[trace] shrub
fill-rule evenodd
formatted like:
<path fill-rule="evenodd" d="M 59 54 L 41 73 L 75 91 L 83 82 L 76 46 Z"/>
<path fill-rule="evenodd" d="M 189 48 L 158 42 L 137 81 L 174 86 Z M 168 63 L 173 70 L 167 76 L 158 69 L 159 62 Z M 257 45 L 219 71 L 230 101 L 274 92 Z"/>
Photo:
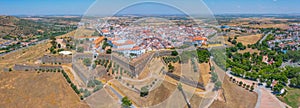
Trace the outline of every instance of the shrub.
<path fill-rule="evenodd" d="M 103 87 L 102 85 L 98 85 L 94 88 L 93 92 L 95 92 L 99 90 Z"/>
<path fill-rule="evenodd" d="M 211 80 L 212 82 L 216 82 L 218 80 L 218 76 L 217 73 L 213 72 L 210 74 L 212 75 Z"/>
<path fill-rule="evenodd" d="M 124 96 L 126 97 L 123 97 L 121 101 L 122 101 L 122 107 L 125 108 L 129 108 L 132 104 L 132 102 L 127 98 L 129 97 Z"/>
<path fill-rule="evenodd" d="M 242 86 L 243 84 L 243 82 L 241 80 L 239 83 L 239 86 Z"/>
<path fill-rule="evenodd" d="M 70 84 L 73 90 L 78 94 L 80 94 L 80 92 L 77 88 L 77 86 L 72 83 Z"/>
<path fill-rule="evenodd" d="M 250 89 L 251 93 L 254 89 L 254 86 L 251 86 Z"/>
<path fill-rule="evenodd" d="M 177 56 L 178 54 L 179 53 L 175 50 L 176 51 L 172 51 L 171 54 L 173 56 Z"/>
<path fill-rule="evenodd" d="M 80 99 L 81 100 L 85 99 L 84 98 L 81 94 Z"/>
<path fill-rule="evenodd" d="M 222 85 L 223 84 L 219 81 L 218 80 L 215 84 L 215 89 L 219 89 Z"/>
<path fill-rule="evenodd" d="M 83 90 L 85 89 L 81 88 L 78 90 L 82 93 L 85 91 Z"/>
<path fill-rule="evenodd" d="M 91 92 L 86 89 L 85 89 L 84 93 L 84 97 L 87 97 L 91 95 Z"/>
<path fill-rule="evenodd" d="M 140 93 L 140 97 L 143 97 L 148 95 L 149 90 L 147 86 L 143 86 L 145 87 L 142 87 Z"/>
<path fill-rule="evenodd" d="M 247 85 L 246 88 L 246 90 L 248 90 L 250 86 L 251 85 Z"/>
<path fill-rule="evenodd" d="M 91 60 L 89 58 L 85 58 L 83 61 L 83 64 L 87 66 L 90 66 L 91 64 Z"/>

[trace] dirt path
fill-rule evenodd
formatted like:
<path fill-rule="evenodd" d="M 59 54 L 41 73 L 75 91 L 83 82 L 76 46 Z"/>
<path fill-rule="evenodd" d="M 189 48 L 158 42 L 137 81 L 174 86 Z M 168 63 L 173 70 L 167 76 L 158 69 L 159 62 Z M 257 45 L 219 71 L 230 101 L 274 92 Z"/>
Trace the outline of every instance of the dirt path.
<path fill-rule="evenodd" d="M 261 95 L 261 99 L 260 99 L 261 101 L 257 103 L 260 104 L 258 108 L 287 108 L 285 107 L 291 108 L 291 107 L 284 103 L 280 101 L 277 97 L 264 87 L 262 87 L 261 89 L 260 87 Z"/>

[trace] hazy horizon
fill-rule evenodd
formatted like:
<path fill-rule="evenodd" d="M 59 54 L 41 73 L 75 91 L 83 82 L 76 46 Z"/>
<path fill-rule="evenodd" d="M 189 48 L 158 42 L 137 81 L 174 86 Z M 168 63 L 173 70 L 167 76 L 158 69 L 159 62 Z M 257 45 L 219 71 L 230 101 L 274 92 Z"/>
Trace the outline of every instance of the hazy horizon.
<path fill-rule="evenodd" d="M 57 16 L 67 15 L 78 16 L 82 16 L 95 4 L 95 0 L 41 0 L 1 0 L 0 3 L 1 10 L 0 11 L 0 15 L 21 16 L 52 16 L 59 15 Z M 241 0 L 202 0 L 204 2 L 204 6 L 207 6 L 211 13 L 215 15 L 238 14 L 255 14 L 259 15 L 264 14 L 284 14 L 295 15 L 300 14 L 300 8 L 298 5 L 300 1 L 290 0 L 253 0 L 249 1 Z M 121 7 L 117 7 L 121 4 L 125 2 L 121 0 L 114 0 L 112 1 L 97 1 L 107 5 L 100 5 L 109 10 L 113 8 L 123 8 Z M 188 8 L 195 7 L 202 4 L 197 4 L 200 0 L 187 0 L 183 2 L 179 1 L 185 5 L 180 8 Z M 167 9 L 154 6 L 152 6 L 154 10 L 158 11 L 167 13 L 172 14 L 172 11 L 168 11 Z M 163 2 L 172 4 L 173 2 L 170 0 L 162 0 Z M 133 12 L 138 13 L 143 13 L 144 11 L 138 9 Z M 103 15 L 107 14 L 105 10 L 100 12 Z M 193 12 L 195 13 L 200 10 L 191 10 L 191 15 Z M 157 13 L 157 15 L 165 15 L 167 14 Z"/>

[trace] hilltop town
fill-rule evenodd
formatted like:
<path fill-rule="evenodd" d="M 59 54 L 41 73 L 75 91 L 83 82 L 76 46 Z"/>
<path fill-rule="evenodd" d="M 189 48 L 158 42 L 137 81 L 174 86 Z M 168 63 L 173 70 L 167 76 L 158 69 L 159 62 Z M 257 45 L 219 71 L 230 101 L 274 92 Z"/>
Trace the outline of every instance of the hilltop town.
<path fill-rule="evenodd" d="M 36 96 L 38 91 L 44 91 L 40 94 L 45 97 L 52 95 L 58 97 L 49 99 L 44 98 L 38 99 L 32 99 L 29 103 L 39 102 L 41 107 L 48 106 L 42 101 L 54 101 L 50 106 L 67 106 L 71 104 L 75 106 L 86 107 L 119 107 L 123 106 L 138 107 L 148 107 L 152 106 L 165 107 L 239 107 L 254 107 L 258 106 L 269 107 L 294 107 L 298 101 L 290 98 L 293 93 L 297 93 L 299 86 L 299 25 L 294 19 L 264 18 L 259 19 L 255 18 L 232 18 L 230 21 L 217 17 L 219 25 L 212 24 L 212 22 L 206 22 L 200 19 L 193 19 L 189 17 L 179 17 L 169 16 L 163 17 L 118 16 L 114 17 L 91 17 L 81 20 L 73 31 L 60 35 L 44 35 L 50 38 L 37 40 L 34 44 L 10 49 L 6 42 L 24 43 L 28 38 L 17 40 L 10 35 L 11 38 L 2 38 L 5 42 L 1 44 L 3 52 L 1 56 L 0 67 L 3 89 L 6 93 L 17 92 L 21 87 L 30 92 L 32 85 L 23 82 L 22 78 L 28 78 L 23 81 L 39 85 L 29 95 Z M 5 106 L 10 106 L 9 101 L 15 102 L 20 98 L 10 97 L 9 100 L 3 100 L 1 104 Z M 49 87 L 55 89 L 63 89 L 63 91 L 53 93 L 56 90 L 43 90 Z M 62 99 L 68 99 L 64 104 L 55 104 Z M 17 94 L 26 97 L 22 91 Z M 38 79 L 42 80 L 38 84 L 34 81 Z M 29 38 L 40 39 L 34 35 Z M 20 107 L 24 104 L 18 103 L 16 107 Z M 248 95 L 246 99 L 240 94 Z M 27 18 L 23 20 L 33 20 Z"/>

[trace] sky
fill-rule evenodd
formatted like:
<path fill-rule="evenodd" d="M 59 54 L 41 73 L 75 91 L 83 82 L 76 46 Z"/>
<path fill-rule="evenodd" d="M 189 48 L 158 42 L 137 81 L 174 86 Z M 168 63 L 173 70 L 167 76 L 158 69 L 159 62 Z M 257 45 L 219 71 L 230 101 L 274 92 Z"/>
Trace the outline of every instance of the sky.
<path fill-rule="evenodd" d="M 135 0 L 96 0 L 98 1 L 92 0 L 0 0 L 0 15 L 82 15 L 86 13 L 93 7 L 101 7 L 101 8 L 97 8 L 93 9 L 99 13 L 104 13 L 110 10 L 114 9 L 118 10 L 124 8 L 124 4 L 130 5 L 128 1 L 137 1 Z M 300 0 L 202 0 L 205 6 L 214 14 L 294 14 L 300 14 Z M 203 6 L 203 4 L 197 2 L 202 1 L 200 0 L 179 0 L 174 2 L 174 0 L 162 0 L 172 5 L 177 3 L 180 4 L 180 9 L 187 10 L 192 13 L 196 13 L 200 10 L 196 7 L 199 5 Z M 154 10 L 152 11 L 170 13 L 169 8 L 162 6 L 147 6 Z M 148 10 L 139 9 L 134 12 L 149 12 Z M 145 6 L 140 6 L 141 9 Z M 102 9 L 98 11 L 97 9 Z M 97 4 L 97 6 L 94 5 Z"/>

